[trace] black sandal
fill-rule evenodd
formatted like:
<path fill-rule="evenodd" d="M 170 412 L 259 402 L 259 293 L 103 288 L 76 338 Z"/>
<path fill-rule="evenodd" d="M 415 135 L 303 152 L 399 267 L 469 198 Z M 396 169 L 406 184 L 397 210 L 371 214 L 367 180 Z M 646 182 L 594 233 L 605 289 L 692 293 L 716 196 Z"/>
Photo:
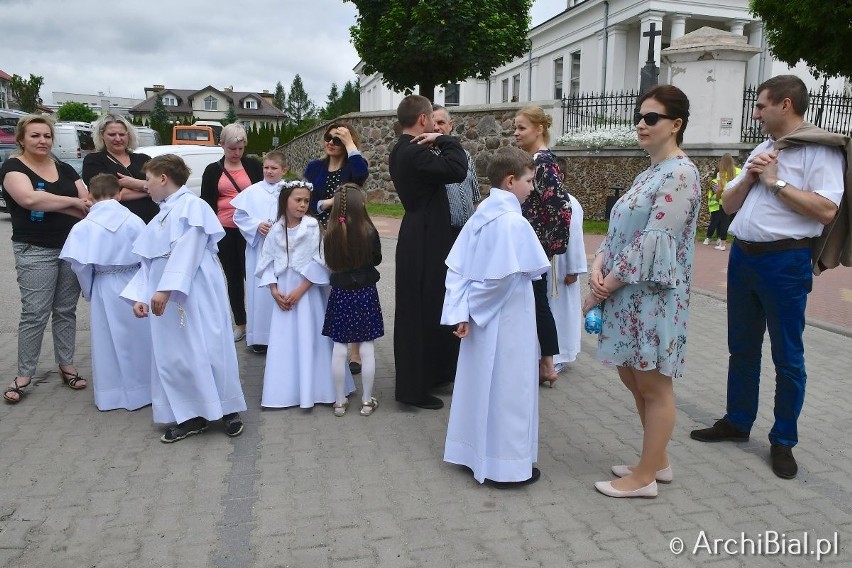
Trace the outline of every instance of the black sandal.
<path fill-rule="evenodd" d="M 81 390 L 87 388 L 87 380 L 80 376 L 78 372 L 72 373 L 66 372 L 59 368 L 60 375 L 63 382 L 65 384 L 70 388 L 74 390 Z M 82 386 L 78 386 L 80 381 L 84 381 L 83 382 Z"/>
<path fill-rule="evenodd" d="M 25 385 L 20 385 L 16 382 L 18 378 L 17 375 L 13 381 L 13 385 L 5 390 L 3 396 L 7 403 L 12 404 L 16 404 L 21 401 L 24 397 L 26 393 L 23 389 L 29 386 L 30 382 Z M 17 394 L 18 398 L 16 399 L 10 398 L 8 395 L 12 393 Z"/>

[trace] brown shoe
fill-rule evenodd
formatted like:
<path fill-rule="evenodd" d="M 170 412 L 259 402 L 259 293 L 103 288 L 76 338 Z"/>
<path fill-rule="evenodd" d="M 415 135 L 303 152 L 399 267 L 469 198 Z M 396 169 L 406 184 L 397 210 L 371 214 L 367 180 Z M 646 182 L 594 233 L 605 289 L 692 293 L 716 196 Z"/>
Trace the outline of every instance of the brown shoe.
<path fill-rule="evenodd" d="M 704 442 L 736 441 L 734 442 L 748 441 L 750 433 L 738 431 L 725 417 L 716 421 L 712 427 L 703 429 L 698 429 L 691 431 L 690 436 L 693 439 Z"/>
<path fill-rule="evenodd" d="M 798 469 L 797 463 L 792 453 L 792 447 L 776 444 L 772 444 L 770 453 L 772 468 L 773 472 L 779 477 L 785 479 L 791 479 L 796 477 Z"/>

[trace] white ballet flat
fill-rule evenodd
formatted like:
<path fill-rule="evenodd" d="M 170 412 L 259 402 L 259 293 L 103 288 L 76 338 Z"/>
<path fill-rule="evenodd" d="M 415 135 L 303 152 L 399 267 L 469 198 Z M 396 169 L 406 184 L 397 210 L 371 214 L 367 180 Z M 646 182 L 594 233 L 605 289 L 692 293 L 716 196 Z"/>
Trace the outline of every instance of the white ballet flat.
<path fill-rule="evenodd" d="M 673 472 L 670 465 L 665 468 L 657 471 L 655 475 L 657 482 L 667 484 L 672 482 L 673 478 Z M 613 474 L 619 477 L 624 477 L 630 475 L 632 472 L 628 465 L 616 465 L 611 468 Z"/>
<path fill-rule="evenodd" d="M 596 490 L 605 495 L 616 498 L 656 498 L 658 493 L 657 482 L 653 481 L 648 485 L 632 491 L 622 491 L 613 487 L 611 482 L 607 481 L 599 481 L 594 484 Z"/>

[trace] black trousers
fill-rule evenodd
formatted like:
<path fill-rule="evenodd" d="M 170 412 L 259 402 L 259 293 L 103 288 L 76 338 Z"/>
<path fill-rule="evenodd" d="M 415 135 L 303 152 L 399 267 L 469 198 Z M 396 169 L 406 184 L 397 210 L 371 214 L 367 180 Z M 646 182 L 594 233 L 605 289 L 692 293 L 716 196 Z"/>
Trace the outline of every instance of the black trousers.
<path fill-rule="evenodd" d="M 245 256 L 246 242 L 238 228 L 225 228 L 225 235 L 218 243 L 219 251 L 218 255 L 226 277 L 230 306 L 232 311 L 235 325 L 240 326 L 245 325 L 247 320 L 245 302 Z"/>
<path fill-rule="evenodd" d="M 540 279 L 532 282 L 535 302 L 537 333 L 540 345 L 542 356 L 554 355 L 559 353 L 558 338 L 555 321 L 550 308 L 547 295 L 548 287 L 546 273 Z"/>

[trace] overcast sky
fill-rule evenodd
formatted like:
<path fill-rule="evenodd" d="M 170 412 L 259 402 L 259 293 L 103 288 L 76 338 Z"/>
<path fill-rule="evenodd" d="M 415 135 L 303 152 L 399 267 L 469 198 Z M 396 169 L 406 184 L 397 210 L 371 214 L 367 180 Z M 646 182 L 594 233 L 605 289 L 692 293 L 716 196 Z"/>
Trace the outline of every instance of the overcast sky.
<path fill-rule="evenodd" d="M 239 91 L 272 92 L 279 80 L 288 92 L 294 76 L 299 73 L 311 98 L 320 106 L 325 103 L 332 81 L 341 86 L 355 78 L 353 70 L 359 59 L 351 43 L 348 28 L 355 22 L 356 6 L 337 0 L 255 0 L 243 3 L 205 0 L 0 0 L 0 69 L 11 75 L 43 75 L 45 82 L 40 94 L 46 103 L 52 103 L 52 91 L 92 94 L 102 91 L 113 96 L 144 98 L 144 87 L 159 83 L 171 88 L 200 89 L 210 84 L 219 89 L 230 86 Z M 533 26 L 565 10 L 567 0 L 535 0 L 532 10 Z"/>

